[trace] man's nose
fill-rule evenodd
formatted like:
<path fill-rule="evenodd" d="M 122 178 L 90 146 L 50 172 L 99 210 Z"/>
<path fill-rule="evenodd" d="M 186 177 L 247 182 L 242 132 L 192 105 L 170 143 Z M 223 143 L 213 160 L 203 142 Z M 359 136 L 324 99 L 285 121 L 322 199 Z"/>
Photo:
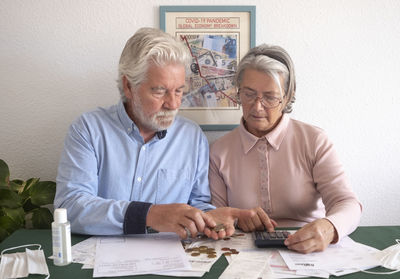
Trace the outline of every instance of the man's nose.
<path fill-rule="evenodd" d="M 164 107 L 171 110 L 175 110 L 178 109 L 181 103 L 181 96 L 178 96 L 174 93 L 170 93 L 170 92 L 166 94 L 164 98 Z"/>

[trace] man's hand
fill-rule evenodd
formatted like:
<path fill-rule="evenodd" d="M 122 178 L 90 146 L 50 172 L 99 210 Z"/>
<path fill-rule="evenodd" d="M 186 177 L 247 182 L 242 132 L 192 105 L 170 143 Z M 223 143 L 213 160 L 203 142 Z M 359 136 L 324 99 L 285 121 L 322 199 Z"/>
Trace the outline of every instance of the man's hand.
<path fill-rule="evenodd" d="M 270 219 L 266 212 L 260 207 L 255 208 L 247 210 L 253 212 L 248 216 L 242 216 L 238 220 L 238 227 L 244 231 L 245 232 L 251 232 L 257 230 L 265 230 L 265 229 L 270 232 L 274 231 L 274 229 L 277 225 L 277 223 L 272 219 Z"/>
<path fill-rule="evenodd" d="M 160 205 L 152 205 L 149 210 L 146 220 L 146 225 L 151 227 L 156 230 L 162 232 L 176 232 L 182 240 L 188 237 L 187 229 L 190 233 L 194 237 L 199 233 L 203 233 L 206 227 L 214 227 L 216 224 L 212 217 L 206 214 L 200 210 L 186 204 L 164 204 Z"/>
<path fill-rule="evenodd" d="M 313 252 L 317 251 L 321 251 L 325 250 L 328 245 L 333 242 L 336 242 L 338 237 L 336 230 L 333 225 L 329 220 L 325 219 L 318 219 L 306 225 L 300 229 L 294 234 L 289 236 L 285 241 L 285 244 L 289 249 L 297 251 L 304 254 Z"/>

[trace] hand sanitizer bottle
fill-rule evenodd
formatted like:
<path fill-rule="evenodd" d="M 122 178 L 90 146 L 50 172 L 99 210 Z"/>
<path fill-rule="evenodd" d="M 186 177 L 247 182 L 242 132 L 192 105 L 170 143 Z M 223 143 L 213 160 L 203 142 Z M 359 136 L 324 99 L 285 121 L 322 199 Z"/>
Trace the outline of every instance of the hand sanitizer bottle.
<path fill-rule="evenodd" d="M 54 211 L 54 221 L 52 224 L 52 239 L 53 249 L 54 265 L 61 266 L 67 265 L 72 262 L 71 247 L 71 241 L 70 222 L 67 221 L 67 210 L 64 208 L 59 208 Z"/>

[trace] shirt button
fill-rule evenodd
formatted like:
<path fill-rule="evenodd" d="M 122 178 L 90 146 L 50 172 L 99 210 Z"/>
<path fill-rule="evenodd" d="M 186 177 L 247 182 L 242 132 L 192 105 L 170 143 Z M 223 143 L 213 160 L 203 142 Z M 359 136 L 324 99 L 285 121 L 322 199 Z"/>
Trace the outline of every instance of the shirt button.
<path fill-rule="evenodd" d="M 141 182 L 142 178 L 140 177 L 138 177 L 137 180 L 139 182 Z"/>
<path fill-rule="evenodd" d="M 129 129 L 128 127 L 127 132 L 130 133 L 132 129 L 130 127 Z"/>
<path fill-rule="evenodd" d="M 143 151 L 147 149 L 146 148 L 144 145 L 142 148 Z"/>

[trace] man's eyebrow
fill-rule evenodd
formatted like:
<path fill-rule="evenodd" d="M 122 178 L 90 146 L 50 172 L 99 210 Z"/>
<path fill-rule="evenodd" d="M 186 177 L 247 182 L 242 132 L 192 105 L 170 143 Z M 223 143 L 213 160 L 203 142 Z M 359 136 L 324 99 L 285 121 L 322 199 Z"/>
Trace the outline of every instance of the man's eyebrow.
<path fill-rule="evenodd" d="M 257 91 L 247 86 L 243 87 L 243 89 L 245 89 L 256 92 Z"/>

